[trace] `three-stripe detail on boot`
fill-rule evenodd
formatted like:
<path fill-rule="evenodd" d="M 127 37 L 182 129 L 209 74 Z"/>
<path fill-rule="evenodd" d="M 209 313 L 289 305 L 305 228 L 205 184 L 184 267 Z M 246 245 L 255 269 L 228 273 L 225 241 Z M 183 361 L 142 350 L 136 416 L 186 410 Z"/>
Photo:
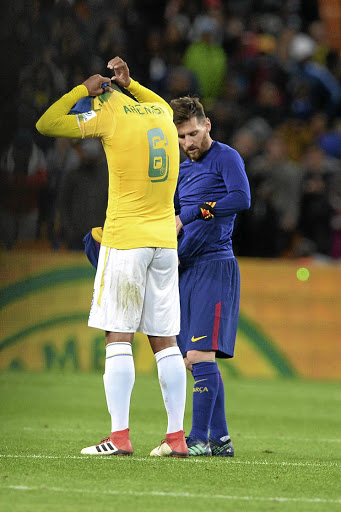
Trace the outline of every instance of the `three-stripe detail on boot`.
<path fill-rule="evenodd" d="M 105 452 L 109 451 L 107 450 L 114 451 L 115 449 L 115 447 L 109 442 L 105 443 L 103 443 L 99 445 L 96 446 L 96 450 L 100 453 Z"/>

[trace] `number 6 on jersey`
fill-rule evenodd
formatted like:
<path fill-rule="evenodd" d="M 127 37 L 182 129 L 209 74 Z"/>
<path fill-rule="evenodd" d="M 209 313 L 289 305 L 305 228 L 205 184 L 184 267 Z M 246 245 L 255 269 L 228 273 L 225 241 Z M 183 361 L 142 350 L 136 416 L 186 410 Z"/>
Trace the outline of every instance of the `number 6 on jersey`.
<path fill-rule="evenodd" d="M 169 155 L 168 157 L 165 147 L 169 144 L 167 139 L 160 128 L 154 128 L 147 131 L 149 146 L 149 169 L 148 173 L 150 178 L 152 182 L 159 182 L 164 181 L 168 178 L 169 168 Z"/>

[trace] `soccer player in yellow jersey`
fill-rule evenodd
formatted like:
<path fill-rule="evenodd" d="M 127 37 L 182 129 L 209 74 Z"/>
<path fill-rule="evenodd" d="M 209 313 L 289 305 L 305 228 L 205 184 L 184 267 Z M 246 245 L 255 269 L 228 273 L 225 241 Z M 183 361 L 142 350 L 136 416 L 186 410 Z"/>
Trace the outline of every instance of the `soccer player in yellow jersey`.
<path fill-rule="evenodd" d="M 186 375 L 184 362 L 176 342 L 180 324 L 178 280 L 177 240 L 173 200 L 179 169 L 179 155 L 177 131 L 172 120 L 172 109 L 163 99 L 131 79 L 127 65 L 119 56 L 109 61 L 108 66 L 115 74 L 112 78 L 94 75 L 55 102 L 39 119 L 36 126 L 39 132 L 47 136 L 77 138 L 97 137 L 101 139 L 108 163 L 109 179 L 108 203 L 88 325 L 106 331 L 106 353 L 104 387 L 111 420 L 111 434 L 99 443 L 83 449 L 81 453 L 88 455 L 131 455 L 133 450 L 129 437 L 129 418 L 130 400 L 135 378 L 132 344 L 135 331 L 147 334 L 156 359 L 160 384 L 168 419 L 166 438 L 150 455 L 188 457 L 188 451 L 184 437 L 183 424 L 186 390 Z M 93 96 L 89 112 L 70 115 L 69 111 L 80 99 Z M 123 93 L 115 83 L 129 91 L 137 100 Z M 143 95 L 145 102 L 138 101 Z"/>

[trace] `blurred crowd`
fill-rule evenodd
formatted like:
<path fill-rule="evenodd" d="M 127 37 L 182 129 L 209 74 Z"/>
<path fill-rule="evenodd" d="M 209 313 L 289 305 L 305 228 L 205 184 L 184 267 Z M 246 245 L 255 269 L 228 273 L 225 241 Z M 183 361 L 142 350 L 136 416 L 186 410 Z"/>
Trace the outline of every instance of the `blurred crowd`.
<path fill-rule="evenodd" d="M 36 120 L 52 102 L 94 73 L 107 74 L 107 61 L 117 55 L 127 61 L 133 77 L 168 100 L 188 94 L 199 96 L 212 123 L 212 137 L 237 149 L 243 157 L 252 192 L 252 208 L 237 217 L 233 246 L 237 255 L 253 257 L 312 257 L 334 261 L 341 258 L 341 53 L 321 16 L 318 0 L 164 0 L 16 0 L 3 7 L 0 32 L 3 59 L 1 121 L 0 247 L 10 249 L 26 242 L 44 242 L 56 251 L 62 247 L 81 251 L 83 237 L 91 227 L 103 225 L 106 207 L 108 178 L 104 152 L 98 139 L 81 141 L 43 138 L 35 129 Z"/>

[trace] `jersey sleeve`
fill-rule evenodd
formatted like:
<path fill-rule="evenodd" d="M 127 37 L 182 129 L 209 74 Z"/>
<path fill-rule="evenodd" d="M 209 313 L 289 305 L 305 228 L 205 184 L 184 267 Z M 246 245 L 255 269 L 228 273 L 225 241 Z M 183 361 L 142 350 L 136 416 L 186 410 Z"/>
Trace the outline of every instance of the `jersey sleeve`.
<path fill-rule="evenodd" d="M 131 79 L 130 85 L 126 88 L 139 102 L 158 103 L 162 104 L 167 110 L 173 118 L 173 111 L 169 104 L 161 97 L 152 91 L 143 86 L 136 81 Z"/>
<path fill-rule="evenodd" d="M 77 139 L 84 138 L 104 138 L 112 133 L 115 128 L 115 124 L 113 117 L 108 109 L 95 110 L 73 115 L 68 115 L 71 108 L 82 98 L 88 95 L 88 91 L 84 84 L 76 87 L 62 97 L 49 107 L 49 108 L 41 117 L 36 124 L 37 130 L 44 135 L 54 137 L 73 138 Z"/>
<path fill-rule="evenodd" d="M 226 196 L 217 201 L 214 207 L 214 216 L 219 217 L 230 215 L 249 208 L 251 201 L 249 184 L 245 170 L 244 162 L 237 151 L 234 150 L 227 155 L 223 157 L 221 169 L 222 176 L 228 192 Z M 211 198 L 210 201 L 215 199 Z"/>
<path fill-rule="evenodd" d="M 43 135 L 54 137 L 77 138 L 82 138 L 82 134 L 78 120 L 78 117 L 74 115 L 68 115 L 68 113 L 73 106 L 82 98 L 88 95 L 88 91 L 84 84 L 76 87 L 62 97 L 49 107 L 36 124 L 37 130 Z"/>

